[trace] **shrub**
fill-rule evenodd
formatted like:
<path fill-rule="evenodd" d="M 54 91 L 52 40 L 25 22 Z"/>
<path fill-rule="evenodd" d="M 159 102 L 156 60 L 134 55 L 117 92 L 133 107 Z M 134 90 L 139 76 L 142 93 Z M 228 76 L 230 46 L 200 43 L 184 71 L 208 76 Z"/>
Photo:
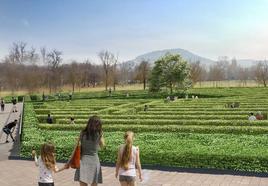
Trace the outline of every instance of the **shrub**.
<path fill-rule="evenodd" d="M 36 95 L 30 95 L 31 102 L 32 101 L 37 101 L 38 100 L 38 96 Z"/>
<path fill-rule="evenodd" d="M 24 98 L 24 96 L 18 96 L 18 102 L 22 102 Z"/>

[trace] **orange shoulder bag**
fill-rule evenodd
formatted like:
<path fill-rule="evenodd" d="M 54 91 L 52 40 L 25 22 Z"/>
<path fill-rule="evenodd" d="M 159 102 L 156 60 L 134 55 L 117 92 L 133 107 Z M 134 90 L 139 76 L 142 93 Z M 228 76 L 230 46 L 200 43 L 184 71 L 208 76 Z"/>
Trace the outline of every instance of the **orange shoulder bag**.
<path fill-rule="evenodd" d="M 81 147 L 80 143 L 81 137 L 80 137 L 75 149 L 75 150 L 69 164 L 71 168 L 77 169 L 80 168 L 80 159 Z"/>

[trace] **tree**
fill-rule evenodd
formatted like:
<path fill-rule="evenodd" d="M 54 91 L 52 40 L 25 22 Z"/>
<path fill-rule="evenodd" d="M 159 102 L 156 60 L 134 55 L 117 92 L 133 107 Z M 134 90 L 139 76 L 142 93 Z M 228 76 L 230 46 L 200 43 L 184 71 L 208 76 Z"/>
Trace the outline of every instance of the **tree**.
<path fill-rule="evenodd" d="M 99 54 L 98 54 L 103 66 L 105 82 L 105 89 L 107 92 L 108 88 L 109 76 L 110 75 L 111 67 L 114 61 L 114 55 L 110 52 L 106 50 L 107 51 L 102 50 L 104 51 L 99 52 Z"/>
<path fill-rule="evenodd" d="M 62 60 L 61 56 L 62 54 L 63 53 L 59 51 L 55 49 L 48 53 L 47 56 L 47 61 L 49 73 L 49 89 L 51 94 L 52 89 L 53 87 L 56 92 L 57 87 L 60 83 L 60 74 L 59 67 Z M 52 80 L 54 81 L 51 81 Z"/>
<path fill-rule="evenodd" d="M 265 86 L 263 87 L 267 87 L 268 75 L 268 61 L 264 60 L 265 61 L 259 61 L 256 66 L 254 72 L 255 76 L 255 80 L 259 83 L 261 83 Z"/>
<path fill-rule="evenodd" d="M 174 88 L 186 88 L 186 81 L 188 85 L 188 83 L 190 78 L 190 67 L 187 62 L 182 59 L 179 55 L 166 54 L 165 56 L 155 62 L 155 65 L 152 71 L 152 73 L 150 79 L 150 91 L 158 91 L 164 86 L 170 89 L 170 93 L 172 94 Z"/>
<path fill-rule="evenodd" d="M 113 55 L 111 56 L 113 56 L 112 59 L 112 70 L 111 70 L 113 78 L 113 89 L 115 92 L 116 86 L 116 85 L 118 82 L 118 74 L 117 70 L 118 60 L 118 53 L 116 57 Z"/>
<path fill-rule="evenodd" d="M 29 50 L 27 55 L 28 61 L 31 65 L 35 65 L 38 61 L 39 60 L 39 56 L 36 52 L 36 49 L 33 47 L 32 46 L 30 52 Z"/>
<path fill-rule="evenodd" d="M 19 42 L 17 43 L 13 43 L 13 45 L 10 50 L 10 55 L 9 55 L 12 60 L 10 60 L 14 63 L 23 63 L 25 61 L 26 57 L 26 48 L 27 44 L 24 42 Z"/>
<path fill-rule="evenodd" d="M 137 68 L 137 73 L 136 78 L 142 82 L 143 82 L 143 87 L 145 91 L 146 88 L 146 82 L 148 78 L 148 75 L 150 70 L 150 66 L 148 61 L 144 60 L 139 64 L 139 66 Z"/>
<path fill-rule="evenodd" d="M 134 78 L 133 74 L 133 70 L 134 72 L 133 67 L 136 65 L 132 62 L 126 61 L 128 62 L 124 62 L 120 64 L 119 65 L 119 79 L 122 84 L 127 84 L 132 81 L 133 81 Z"/>
<path fill-rule="evenodd" d="M 218 86 L 218 82 L 225 79 L 226 77 L 226 63 L 219 61 L 214 64 L 210 66 L 209 71 L 209 80 L 216 82 L 216 87 Z"/>
<path fill-rule="evenodd" d="M 201 82 L 202 78 L 202 73 L 203 73 L 205 69 L 201 66 L 200 61 L 195 61 L 197 62 L 191 63 L 191 69 L 190 74 L 193 85 L 194 84 L 198 82 Z"/>
<path fill-rule="evenodd" d="M 73 92 L 75 91 L 75 87 L 76 83 L 79 83 L 77 82 L 78 78 L 78 73 L 79 73 L 78 69 L 78 65 L 76 61 L 72 61 L 72 62 L 69 68 L 68 69 L 69 73 L 68 74 L 69 83 L 70 82 L 72 86 L 72 90 Z"/>
<path fill-rule="evenodd" d="M 46 47 L 41 47 L 40 50 L 41 55 L 43 64 L 46 65 L 47 63 L 46 62 L 47 52 Z"/>
<path fill-rule="evenodd" d="M 238 77 L 240 81 L 243 85 L 244 86 L 248 85 L 247 84 L 247 80 L 249 79 L 249 72 L 248 68 L 244 68 L 240 67 L 238 71 Z"/>

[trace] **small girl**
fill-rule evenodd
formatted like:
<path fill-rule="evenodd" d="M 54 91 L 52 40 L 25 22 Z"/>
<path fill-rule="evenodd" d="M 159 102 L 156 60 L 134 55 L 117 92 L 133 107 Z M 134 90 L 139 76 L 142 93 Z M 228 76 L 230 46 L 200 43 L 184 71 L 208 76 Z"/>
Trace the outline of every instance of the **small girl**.
<path fill-rule="evenodd" d="M 117 178 L 119 174 L 119 179 L 121 186 L 135 186 L 136 173 L 135 164 L 137 167 L 140 181 L 142 181 L 141 166 L 138 147 L 133 146 L 133 141 L 134 133 L 130 131 L 129 131 L 124 134 L 125 144 L 120 146 L 118 152 L 117 160 L 116 165 L 116 172 L 115 177 Z"/>
<path fill-rule="evenodd" d="M 38 185 L 41 186 L 54 186 L 54 180 L 53 182 L 52 172 L 59 172 L 63 170 L 68 168 L 68 166 L 66 165 L 60 169 L 58 169 L 56 165 L 55 154 L 55 148 L 53 144 L 49 143 L 46 143 L 41 146 L 41 154 L 37 160 L 37 158 L 35 150 L 32 151 L 32 154 L 35 160 L 35 165 L 39 167 L 39 174 Z"/>

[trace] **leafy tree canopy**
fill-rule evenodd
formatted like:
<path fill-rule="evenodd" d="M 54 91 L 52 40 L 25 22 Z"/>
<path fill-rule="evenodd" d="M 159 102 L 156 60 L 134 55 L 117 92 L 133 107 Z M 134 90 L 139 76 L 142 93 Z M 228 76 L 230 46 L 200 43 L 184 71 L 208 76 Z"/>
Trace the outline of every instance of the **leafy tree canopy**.
<path fill-rule="evenodd" d="M 172 94 L 174 89 L 181 89 L 186 90 L 191 86 L 190 75 L 190 66 L 187 61 L 183 60 L 178 54 L 174 55 L 167 53 L 165 56 L 156 61 L 150 76 L 149 83 L 150 81 L 150 91 L 155 92 L 157 92 L 161 90 L 161 88 L 165 87 L 169 89 Z"/>

